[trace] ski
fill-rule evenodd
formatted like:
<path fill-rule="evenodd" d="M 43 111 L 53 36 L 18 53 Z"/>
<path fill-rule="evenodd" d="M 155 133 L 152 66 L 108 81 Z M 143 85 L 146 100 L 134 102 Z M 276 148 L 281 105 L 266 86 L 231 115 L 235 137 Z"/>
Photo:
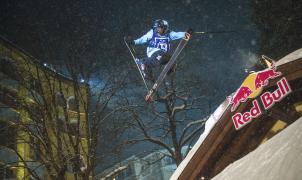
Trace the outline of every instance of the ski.
<path fill-rule="evenodd" d="M 169 61 L 165 66 L 160 74 L 152 87 L 148 92 L 148 93 L 145 97 L 145 101 L 150 102 L 152 101 L 152 98 L 154 94 L 157 90 L 163 81 L 166 76 L 168 72 L 176 61 L 178 56 L 186 45 L 190 38 L 192 34 L 192 31 L 190 30 L 188 30 L 185 36 L 180 42 L 172 55 L 171 59 Z"/>
<path fill-rule="evenodd" d="M 134 61 L 134 62 L 136 65 L 138 69 L 144 83 L 145 87 L 147 90 L 148 92 L 149 90 L 149 88 L 148 87 L 145 79 L 143 73 L 139 67 L 139 65 L 138 65 L 136 60 L 137 58 L 135 56 L 133 51 L 128 43 L 127 44 L 126 37 L 124 37 L 124 42 L 128 49 Z"/>

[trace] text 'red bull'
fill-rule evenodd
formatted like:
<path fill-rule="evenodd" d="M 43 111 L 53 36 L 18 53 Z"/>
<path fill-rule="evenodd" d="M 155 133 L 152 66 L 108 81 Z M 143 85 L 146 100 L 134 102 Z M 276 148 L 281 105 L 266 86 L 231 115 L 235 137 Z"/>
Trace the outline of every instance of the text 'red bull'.
<path fill-rule="evenodd" d="M 275 103 L 280 101 L 285 97 L 292 91 L 290 87 L 288 82 L 284 76 L 282 79 L 277 82 L 277 84 L 278 88 L 273 92 L 268 91 L 264 93 L 260 96 L 261 101 L 264 108 L 266 110 L 270 109 Z M 258 117 L 263 113 L 260 108 L 258 101 L 256 99 L 252 101 L 253 105 L 249 111 L 243 113 L 239 112 L 232 116 L 232 120 L 236 129 L 237 130 L 241 128 L 250 122 L 254 119 Z"/>
<path fill-rule="evenodd" d="M 258 102 L 255 98 L 252 103 L 253 104 L 252 108 L 248 111 L 244 113 L 240 113 L 240 112 L 237 113 L 233 116 L 232 117 L 233 122 L 236 129 L 237 130 L 239 129 L 250 122 L 252 119 L 256 118 L 262 114 L 262 113 L 259 106 Z"/>

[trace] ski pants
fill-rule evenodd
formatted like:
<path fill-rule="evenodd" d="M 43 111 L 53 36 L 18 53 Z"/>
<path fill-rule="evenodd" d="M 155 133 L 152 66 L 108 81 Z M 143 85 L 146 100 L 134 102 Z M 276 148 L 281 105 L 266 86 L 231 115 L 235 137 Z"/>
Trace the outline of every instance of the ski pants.
<path fill-rule="evenodd" d="M 155 52 L 151 55 L 151 57 L 144 58 L 143 61 L 144 64 L 149 67 L 155 67 L 161 65 L 159 64 L 164 65 L 170 60 L 171 56 L 171 55 L 166 52 L 163 51 L 163 50 L 159 50 Z"/>

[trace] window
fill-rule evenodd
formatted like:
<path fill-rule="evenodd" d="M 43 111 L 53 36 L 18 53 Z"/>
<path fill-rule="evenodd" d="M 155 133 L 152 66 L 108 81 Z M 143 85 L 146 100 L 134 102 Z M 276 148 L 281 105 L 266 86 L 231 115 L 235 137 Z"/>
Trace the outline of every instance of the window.
<path fill-rule="evenodd" d="M 60 106 L 64 107 L 66 103 L 66 101 L 63 94 L 60 92 L 56 92 L 55 97 L 56 104 Z"/>
<path fill-rule="evenodd" d="M 11 124 L 8 122 L 4 121 L 0 121 L 0 145 L 3 146 L 13 149 L 15 148 L 16 140 L 16 130 L 13 124 Z"/>
<path fill-rule="evenodd" d="M 68 109 L 73 111 L 77 111 L 77 105 L 76 100 L 74 96 L 70 96 L 69 98 L 68 96 L 67 103 Z"/>
<path fill-rule="evenodd" d="M 13 172 L 9 167 L 4 164 L 0 164 L 0 179 L 14 179 L 15 177 Z"/>

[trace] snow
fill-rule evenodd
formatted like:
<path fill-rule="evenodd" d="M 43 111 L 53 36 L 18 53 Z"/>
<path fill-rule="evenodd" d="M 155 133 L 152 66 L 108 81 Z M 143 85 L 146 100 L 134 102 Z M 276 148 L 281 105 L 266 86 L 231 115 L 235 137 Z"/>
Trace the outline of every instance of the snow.
<path fill-rule="evenodd" d="M 302 117 L 296 121 L 284 130 L 265 143 L 261 145 L 255 150 L 241 159 L 231 164 L 226 168 L 219 174 L 212 179 L 214 180 L 239 180 L 243 179 L 248 180 L 258 180 L 262 179 L 271 180 L 295 180 L 301 179 L 302 175 L 302 132 Z"/>
<path fill-rule="evenodd" d="M 302 48 L 299 49 L 289 54 L 278 61 L 276 62 L 276 66 L 280 66 L 280 65 L 288 63 L 292 61 L 299 60 L 301 57 L 302 59 Z"/>
<path fill-rule="evenodd" d="M 257 41 L 254 39 L 252 40 L 251 41 L 251 45 L 253 46 L 257 45 Z"/>

